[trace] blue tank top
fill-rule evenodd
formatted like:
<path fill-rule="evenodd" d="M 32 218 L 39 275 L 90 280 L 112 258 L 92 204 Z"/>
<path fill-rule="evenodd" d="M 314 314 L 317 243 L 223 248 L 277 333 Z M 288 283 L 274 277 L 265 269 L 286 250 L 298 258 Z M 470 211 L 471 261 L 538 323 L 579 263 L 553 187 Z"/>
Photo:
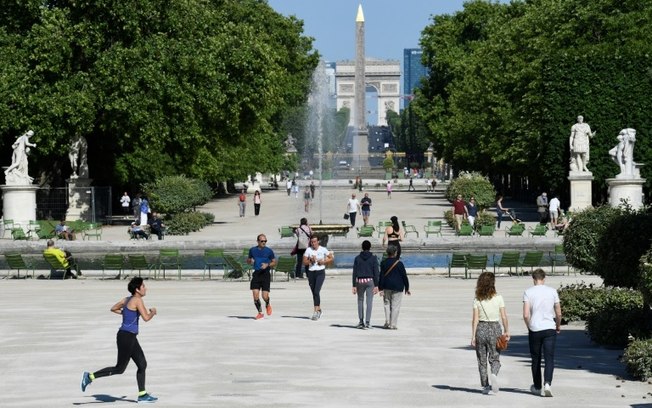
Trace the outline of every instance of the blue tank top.
<path fill-rule="evenodd" d="M 138 334 L 139 328 L 139 312 L 136 310 L 134 311 L 127 308 L 127 305 L 131 297 L 127 297 L 125 303 L 125 305 L 122 310 L 122 324 L 119 330 L 121 330 L 135 334 Z"/>

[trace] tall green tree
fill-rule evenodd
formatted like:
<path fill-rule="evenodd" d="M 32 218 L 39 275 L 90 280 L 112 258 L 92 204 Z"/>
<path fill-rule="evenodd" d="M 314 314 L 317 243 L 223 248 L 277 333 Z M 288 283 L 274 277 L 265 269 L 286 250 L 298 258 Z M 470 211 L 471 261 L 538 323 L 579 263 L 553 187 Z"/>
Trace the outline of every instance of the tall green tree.
<path fill-rule="evenodd" d="M 7 147 L 19 132 L 33 127 L 39 145 L 35 152 L 44 172 L 58 171 L 60 177 L 65 177 L 70 169 L 58 167 L 66 153 L 66 146 L 73 135 L 85 135 L 89 145 L 90 176 L 99 182 L 137 184 L 169 174 L 183 174 L 209 181 L 243 178 L 256 171 L 275 171 L 283 167 L 282 122 L 287 112 L 304 103 L 318 56 L 312 48 L 312 39 L 303 36 L 302 21 L 275 13 L 264 0 L 146 0 L 135 2 L 112 0 L 53 0 L 46 2 L 41 1 L 13 2 L 0 15 L 0 130 L 2 144 Z"/>

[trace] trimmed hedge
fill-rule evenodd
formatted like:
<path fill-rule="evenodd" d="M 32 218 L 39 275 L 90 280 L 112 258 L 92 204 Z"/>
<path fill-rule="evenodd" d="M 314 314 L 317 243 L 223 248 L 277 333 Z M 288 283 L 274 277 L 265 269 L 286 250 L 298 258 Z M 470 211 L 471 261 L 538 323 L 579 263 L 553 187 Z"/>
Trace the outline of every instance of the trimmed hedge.
<path fill-rule="evenodd" d="M 445 195 L 448 200 L 452 203 L 458 194 L 461 195 L 464 201 L 468 201 L 471 196 L 474 197 L 479 210 L 485 209 L 491 206 L 494 202 L 496 194 L 494 187 L 487 178 L 476 172 L 469 173 L 461 173 L 460 176 L 452 180 L 448 186 Z"/>
<path fill-rule="evenodd" d="M 205 226 L 213 222 L 214 218 L 213 214 L 201 212 L 196 212 L 185 212 L 173 215 L 168 219 L 166 219 L 167 233 L 171 235 L 185 235 L 199 230 Z"/>
<path fill-rule="evenodd" d="M 148 183 L 143 186 L 143 190 L 148 197 L 153 208 L 160 212 L 168 214 L 176 214 L 190 211 L 196 207 L 205 204 L 211 199 L 213 195 L 212 191 L 207 183 L 201 180 L 194 179 L 183 176 L 165 176 L 152 183 Z"/>
<path fill-rule="evenodd" d="M 645 381 L 652 377 L 652 339 L 638 340 L 640 339 L 630 339 L 629 345 L 625 350 L 621 360 L 626 366 L 628 372 L 637 379 Z"/>

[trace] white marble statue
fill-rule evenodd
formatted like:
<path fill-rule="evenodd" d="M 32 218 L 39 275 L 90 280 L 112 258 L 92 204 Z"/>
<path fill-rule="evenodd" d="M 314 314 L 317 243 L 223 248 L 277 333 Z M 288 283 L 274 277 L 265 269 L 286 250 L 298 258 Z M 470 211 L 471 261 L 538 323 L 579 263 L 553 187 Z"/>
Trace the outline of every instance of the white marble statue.
<path fill-rule="evenodd" d="M 29 147 L 36 147 L 36 144 L 30 143 L 29 138 L 34 135 L 34 131 L 30 130 L 18 137 L 12 145 L 13 151 L 11 164 L 5 171 L 6 185 L 16 185 L 31 184 L 33 180 L 28 174 L 28 160 L 27 156 L 30 150 Z"/>
<path fill-rule="evenodd" d="M 78 135 L 73 138 L 69 147 L 69 158 L 72 170 L 71 179 L 82 178 L 88 178 L 87 148 L 88 147 L 86 139 L 82 135 Z"/>
<path fill-rule="evenodd" d="M 571 171 L 582 172 L 589 172 L 587 165 L 589 158 L 589 142 L 591 137 L 595 136 L 595 132 L 591 132 L 590 126 L 584 122 L 583 116 L 577 116 L 577 123 L 572 126 L 571 133 L 569 141 L 571 154 L 570 169 Z"/>
<path fill-rule="evenodd" d="M 633 150 L 636 139 L 636 130 L 631 128 L 626 128 L 621 130 L 617 137 L 618 143 L 615 147 L 610 150 L 609 153 L 612 158 L 620 167 L 620 173 L 615 177 L 620 178 L 640 178 L 640 173 L 638 172 L 633 159 Z"/>

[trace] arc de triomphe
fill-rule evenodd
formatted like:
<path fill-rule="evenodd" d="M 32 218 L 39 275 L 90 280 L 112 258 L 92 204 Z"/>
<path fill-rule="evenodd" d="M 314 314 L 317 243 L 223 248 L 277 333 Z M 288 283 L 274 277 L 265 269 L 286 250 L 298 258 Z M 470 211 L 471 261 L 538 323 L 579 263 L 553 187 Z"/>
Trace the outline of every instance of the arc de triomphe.
<path fill-rule="evenodd" d="M 378 94 L 378 103 L 376 109 L 378 113 L 378 123 L 370 125 L 377 125 L 382 126 L 387 125 L 386 114 L 386 110 L 392 110 L 398 113 L 400 100 L 400 62 L 395 60 L 380 60 L 367 58 L 365 62 L 365 82 L 366 86 L 371 86 L 375 88 Z M 354 127 L 355 97 L 355 61 L 338 61 L 336 64 L 336 70 L 335 75 L 337 87 L 337 110 L 346 107 L 350 109 L 352 113 L 349 125 Z M 369 111 L 374 107 L 367 107 Z"/>

